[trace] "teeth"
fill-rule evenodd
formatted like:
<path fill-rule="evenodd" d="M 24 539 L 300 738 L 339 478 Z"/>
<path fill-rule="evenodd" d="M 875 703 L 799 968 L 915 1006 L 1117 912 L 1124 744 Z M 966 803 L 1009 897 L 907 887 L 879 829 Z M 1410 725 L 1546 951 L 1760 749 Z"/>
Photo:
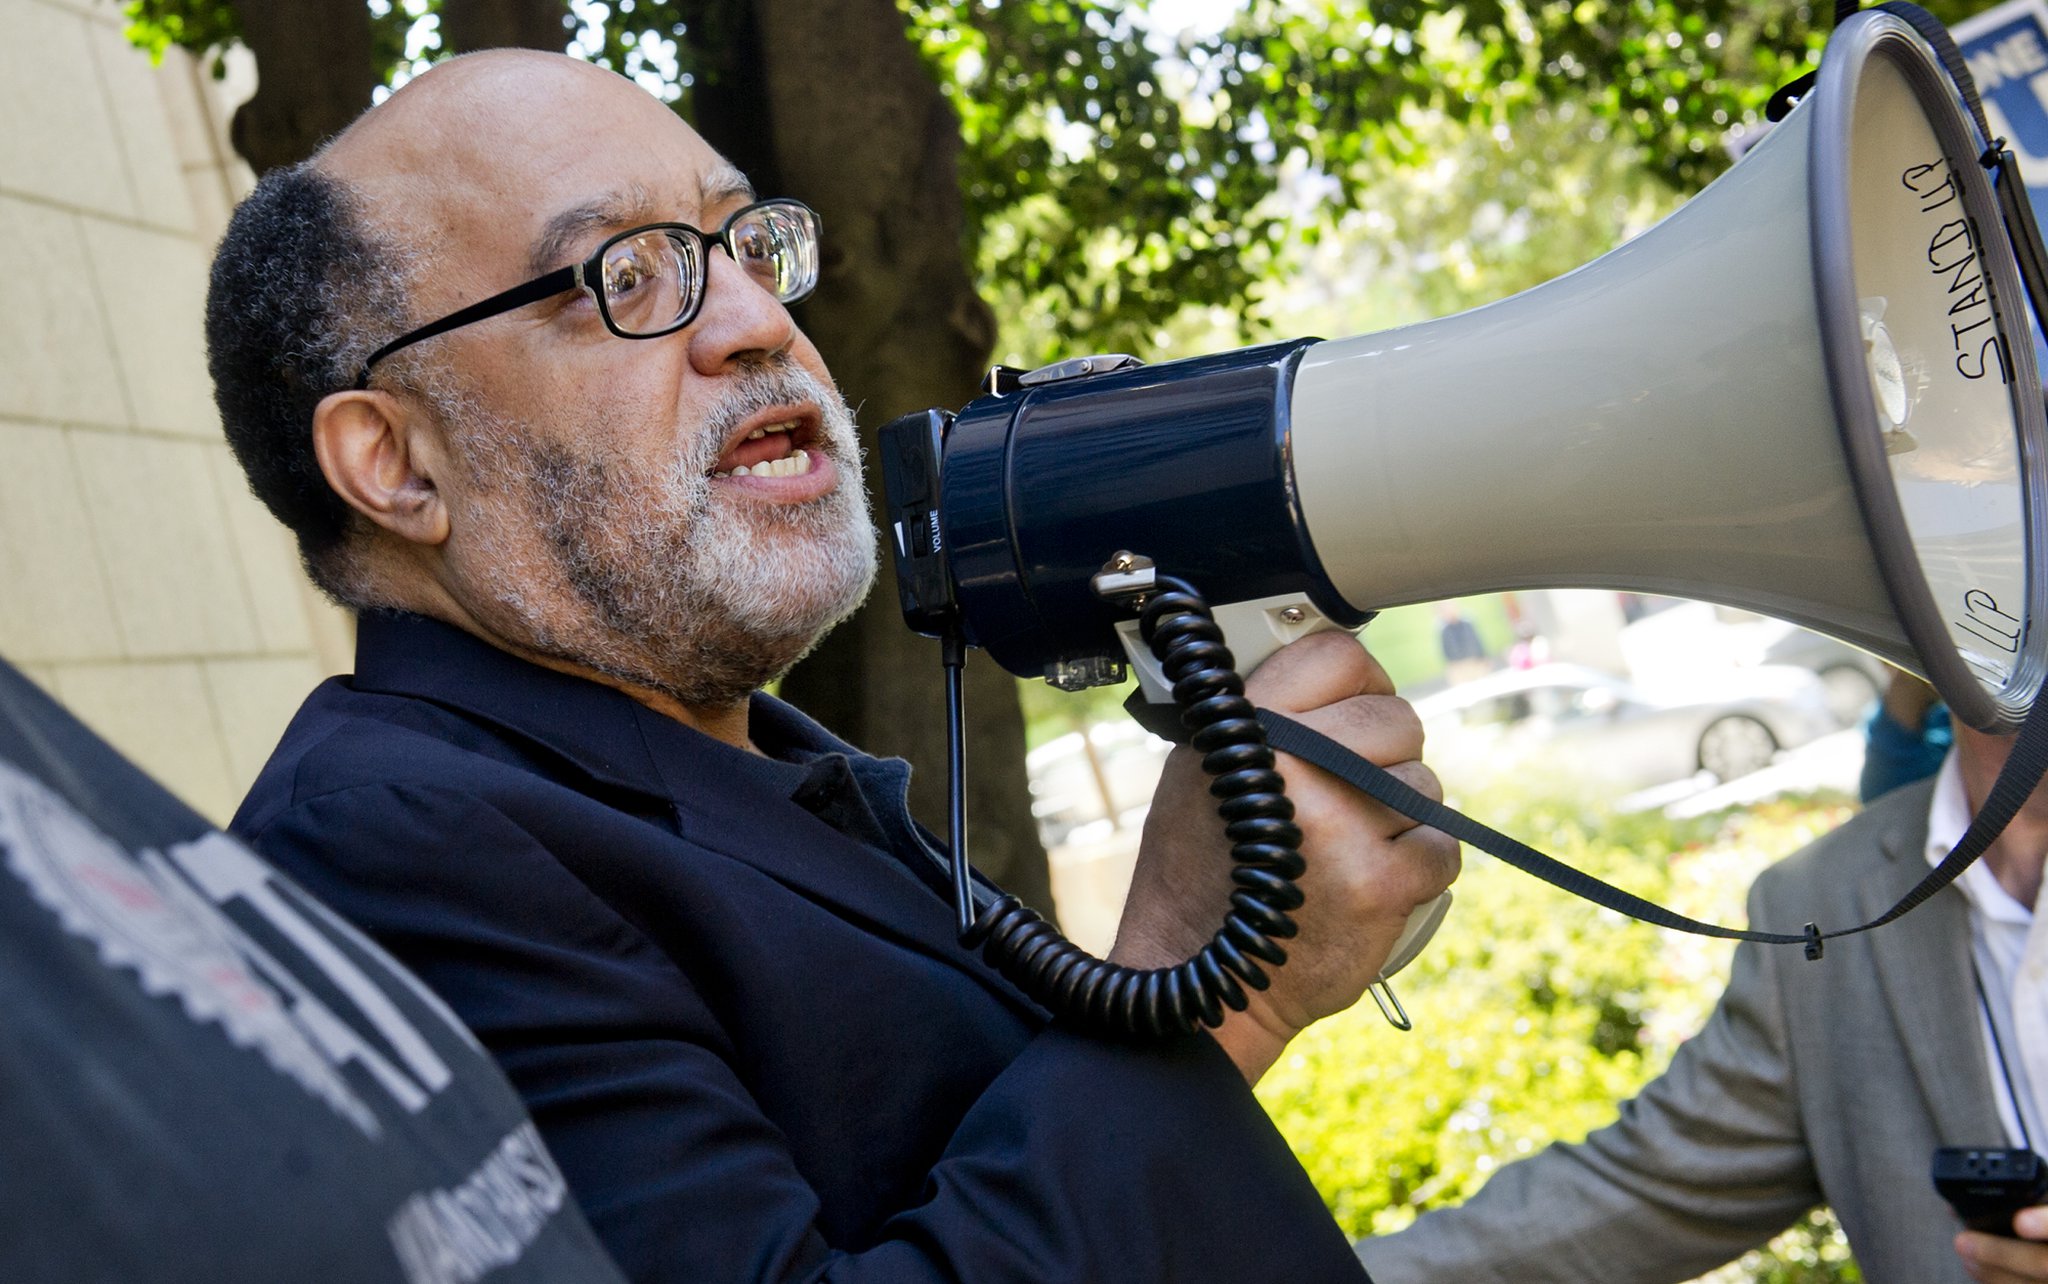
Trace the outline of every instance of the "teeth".
<path fill-rule="evenodd" d="M 767 477 L 799 476 L 812 470 L 812 460 L 806 450 L 799 449 L 784 458 L 762 462 L 751 466 L 743 465 L 736 467 L 729 472 L 713 472 L 712 477 L 719 479 L 748 476 Z"/>

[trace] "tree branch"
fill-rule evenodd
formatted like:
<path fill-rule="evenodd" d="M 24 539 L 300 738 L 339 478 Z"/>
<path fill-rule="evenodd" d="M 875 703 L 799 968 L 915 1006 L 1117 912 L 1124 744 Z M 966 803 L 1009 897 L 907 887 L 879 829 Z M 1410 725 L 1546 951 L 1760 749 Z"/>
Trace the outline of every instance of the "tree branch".
<path fill-rule="evenodd" d="M 482 49 L 511 47 L 563 52 L 568 38 L 566 11 L 562 0 L 442 0 L 439 17 L 442 48 L 449 53 L 464 53 Z"/>
<path fill-rule="evenodd" d="M 270 0 L 233 0 L 245 42 L 256 58 L 260 79 L 256 94 L 236 112 L 231 125 L 232 144 L 258 173 L 303 160 L 370 105 L 372 92 L 381 81 L 374 65 L 370 16 L 363 0 L 299 0 L 287 6 Z"/>

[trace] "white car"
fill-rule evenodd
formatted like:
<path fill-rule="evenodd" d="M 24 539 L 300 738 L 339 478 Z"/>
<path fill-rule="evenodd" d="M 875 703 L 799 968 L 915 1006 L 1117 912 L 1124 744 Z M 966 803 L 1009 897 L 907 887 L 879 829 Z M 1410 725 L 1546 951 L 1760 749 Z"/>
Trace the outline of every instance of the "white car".
<path fill-rule="evenodd" d="M 1689 778 L 1703 771 L 1724 782 L 1766 767 L 1780 750 L 1800 745 L 1838 728 L 1823 683 L 1810 671 L 1784 666 L 1758 666 L 1698 675 L 1677 686 L 1643 689 L 1601 671 L 1572 664 L 1547 664 L 1528 669 L 1500 671 L 1416 700 L 1428 739 L 1425 756 L 1448 781 L 1468 772 L 1488 776 L 1535 767 L 1592 784 L 1633 789 Z"/>
<path fill-rule="evenodd" d="M 1894 671 L 1881 660 L 1826 635 L 1786 624 L 1784 635 L 1764 648 L 1760 657 L 1764 664 L 1785 664 L 1814 671 L 1826 687 L 1831 710 L 1842 727 L 1859 726 L 1883 692 Z"/>
<path fill-rule="evenodd" d="M 1832 638 L 1772 617 L 1701 601 L 1642 598 L 1643 616 L 1622 629 L 1619 644 L 1634 673 L 1669 673 L 1685 680 L 1692 673 L 1725 666 L 1784 665 L 1816 672 L 1827 689 L 1830 707 L 1840 727 L 1857 727 L 1882 692 L 1892 671 L 1880 660 Z"/>

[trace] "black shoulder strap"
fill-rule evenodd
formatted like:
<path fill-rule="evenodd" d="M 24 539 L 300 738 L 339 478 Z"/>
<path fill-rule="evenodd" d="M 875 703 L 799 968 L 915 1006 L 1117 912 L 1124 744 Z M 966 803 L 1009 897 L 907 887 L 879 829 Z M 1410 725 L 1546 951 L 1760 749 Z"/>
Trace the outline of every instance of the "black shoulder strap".
<path fill-rule="evenodd" d="M 1705 936 L 1770 944 L 1803 944 L 1809 959 L 1819 959 L 1824 941 L 1867 931 L 1895 920 L 1948 885 L 1994 841 L 2048 770 L 2048 699 L 2037 698 L 1995 783 L 1961 840 L 1943 861 L 1883 915 L 1857 926 L 1824 932 L 1812 922 L 1798 935 L 1732 928 L 1692 919 L 1622 890 L 1532 848 L 1418 792 L 1373 763 L 1309 727 L 1267 708 L 1257 714 L 1272 747 L 1296 756 L 1340 777 L 1385 805 L 1419 823 L 1434 827 L 1554 886 L 1609 909 L 1660 927 Z"/>

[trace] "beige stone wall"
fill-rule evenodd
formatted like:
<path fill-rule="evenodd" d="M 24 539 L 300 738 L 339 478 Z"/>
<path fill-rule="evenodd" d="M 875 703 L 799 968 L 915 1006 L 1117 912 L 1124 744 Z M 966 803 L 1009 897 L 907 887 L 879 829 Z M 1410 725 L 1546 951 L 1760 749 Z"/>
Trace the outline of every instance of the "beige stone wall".
<path fill-rule="evenodd" d="M 160 68 L 124 42 L 118 5 L 80 0 L 0 0 L 0 360 L 0 652 L 209 817 L 226 819 L 304 693 L 327 672 L 348 666 L 348 625 L 305 584 L 288 537 L 249 494 L 222 438 L 205 369 L 201 318 L 210 251 L 250 176 L 225 144 L 223 103 L 234 91 L 209 80 L 189 58 L 173 54 Z"/>

